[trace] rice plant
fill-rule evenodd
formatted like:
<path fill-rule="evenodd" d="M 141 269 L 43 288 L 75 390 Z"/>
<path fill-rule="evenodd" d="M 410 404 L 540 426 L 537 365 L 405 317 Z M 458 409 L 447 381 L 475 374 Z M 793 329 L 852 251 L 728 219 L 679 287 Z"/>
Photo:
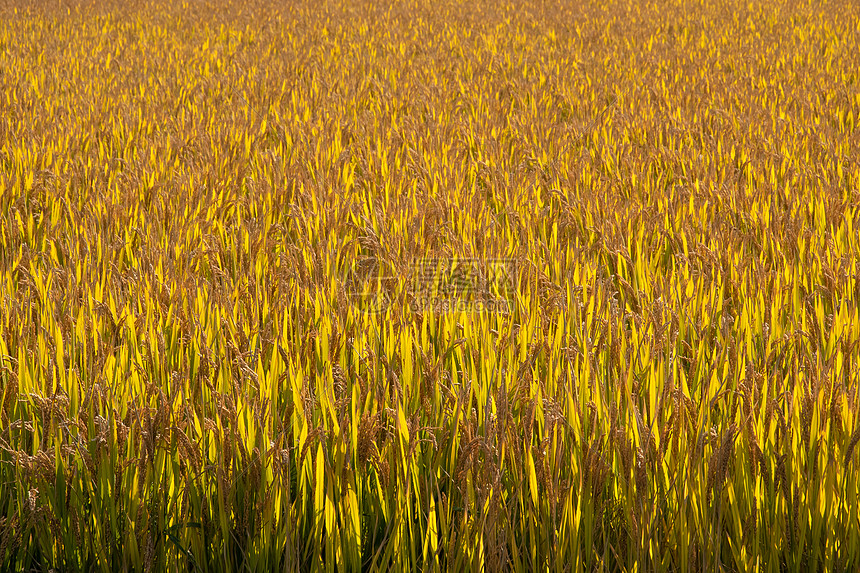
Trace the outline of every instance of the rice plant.
<path fill-rule="evenodd" d="M 860 9 L 856 2 L 796 0 L 490 1 L 305 2 L 0 2 L 0 569 L 12 571 L 444 571 L 860 571 L 860 285 L 858 278 L 860 195 Z"/>

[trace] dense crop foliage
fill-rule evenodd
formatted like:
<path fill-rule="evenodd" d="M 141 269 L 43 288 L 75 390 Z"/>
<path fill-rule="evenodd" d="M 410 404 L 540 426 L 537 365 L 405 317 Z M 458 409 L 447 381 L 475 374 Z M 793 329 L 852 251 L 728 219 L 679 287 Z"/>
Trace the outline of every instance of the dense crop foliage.
<path fill-rule="evenodd" d="M 860 214 L 860 9 L 855 2 L 701 0 L 558 2 L 519 1 L 508 5 L 436 2 L 291 4 L 178 2 L 97 4 L 0 2 L 0 568 L 7 570 L 251 570 L 854 571 L 860 569 L 860 290 L 858 262 Z M 501 261 L 512 274 L 506 311 L 416 307 L 415 261 Z"/>

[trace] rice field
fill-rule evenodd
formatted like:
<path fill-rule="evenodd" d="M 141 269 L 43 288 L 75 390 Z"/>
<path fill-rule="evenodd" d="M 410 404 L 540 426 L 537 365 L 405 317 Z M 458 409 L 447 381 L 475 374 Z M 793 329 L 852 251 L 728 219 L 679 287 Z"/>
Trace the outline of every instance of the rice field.
<path fill-rule="evenodd" d="M 46 1 L 0 0 L 0 571 L 259 571 L 848 572 L 860 570 L 860 234 L 860 4 L 846 0 L 599 0 L 433 1 Z"/>

